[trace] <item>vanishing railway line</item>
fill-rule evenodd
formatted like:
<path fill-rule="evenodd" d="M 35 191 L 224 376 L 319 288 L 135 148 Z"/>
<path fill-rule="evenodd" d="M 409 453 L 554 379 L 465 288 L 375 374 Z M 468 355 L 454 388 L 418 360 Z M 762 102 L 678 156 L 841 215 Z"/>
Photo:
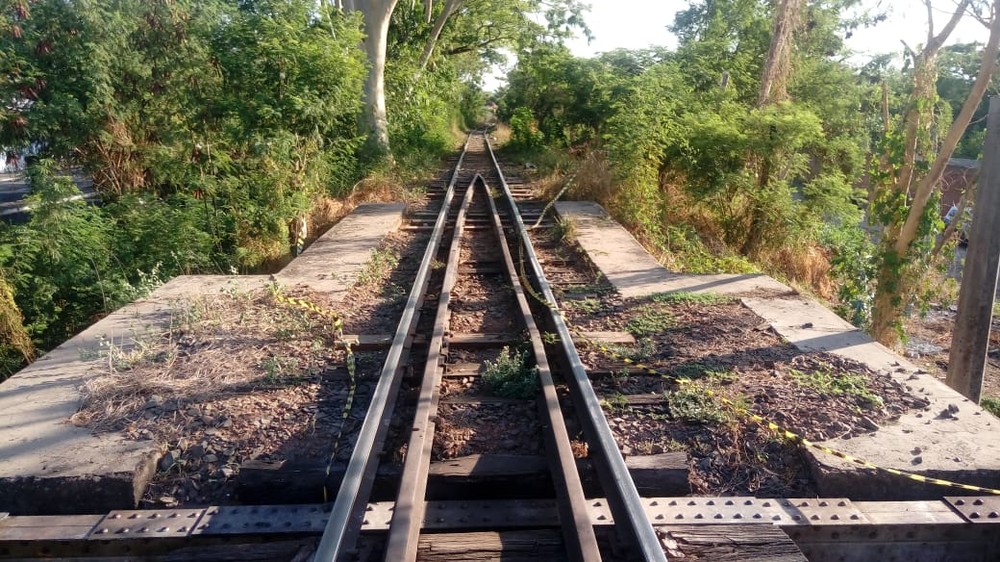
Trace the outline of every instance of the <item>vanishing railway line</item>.
<path fill-rule="evenodd" d="M 590 518 L 584 492 L 541 332 L 535 320 L 515 262 L 528 265 L 546 299 L 555 300 L 545 282 L 516 201 L 483 134 L 471 135 L 441 199 L 426 251 L 363 426 L 315 559 L 337 560 L 354 551 L 368 501 L 378 455 L 385 442 L 395 397 L 398 393 L 405 355 L 412 352 L 412 335 L 417 331 L 430 336 L 424 358 L 416 409 L 398 493 L 388 531 L 384 555 L 387 560 L 416 560 L 419 538 L 426 514 L 427 482 L 448 352 L 452 344 L 453 318 L 469 308 L 511 309 L 502 333 L 493 334 L 493 348 L 510 343 L 509 338 L 526 332 L 533 364 L 539 380 L 539 418 L 554 489 L 566 558 L 574 560 L 600 560 L 601 554 Z M 597 398 L 581 369 L 573 394 L 589 437 L 588 443 L 625 544 L 634 545 L 637 555 L 649 560 L 665 559 L 663 551 L 639 501 L 639 496 L 614 443 Z M 463 273 L 485 289 L 478 304 L 453 295 Z M 571 338 L 556 314 L 547 321 L 554 322 L 567 358 L 575 356 Z M 437 294 L 436 303 L 428 303 L 428 294 Z"/>
<path fill-rule="evenodd" d="M 324 504 L 220 506 L 112 512 L 100 515 L 0 518 L 0 559 L 311 560 L 665 560 L 679 550 L 678 541 L 724 545 L 707 559 L 744 560 L 726 545 L 750 541 L 760 556 L 794 560 L 865 560 L 877 555 L 889 560 L 987 560 L 1000 553 L 1000 537 L 987 522 L 1000 518 L 1000 502 L 994 498 L 946 498 L 938 502 L 851 502 L 845 498 L 826 499 L 641 497 L 600 403 L 564 318 L 553 308 L 552 261 L 544 269 L 525 223 L 552 226 L 527 188 L 507 181 L 483 133 L 471 134 L 447 181 L 431 183 L 425 202 L 411 206 L 404 229 L 430 235 L 374 389 L 365 393 L 364 422 L 351 439 L 351 455 L 335 494 Z M 483 366 L 506 359 L 535 373 L 527 394 L 497 397 L 484 391 Z M 405 450 L 402 465 L 382 472 L 390 450 Z M 448 436 L 461 433 L 487 436 L 455 443 Z M 402 439 L 391 434 L 393 424 L 407 428 Z"/>

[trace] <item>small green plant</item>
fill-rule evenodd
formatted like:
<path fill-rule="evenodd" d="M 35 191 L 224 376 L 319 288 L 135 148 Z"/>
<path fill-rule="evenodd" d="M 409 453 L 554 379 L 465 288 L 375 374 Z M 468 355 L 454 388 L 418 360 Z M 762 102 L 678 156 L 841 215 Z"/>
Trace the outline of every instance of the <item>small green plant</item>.
<path fill-rule="evenodd" d="M 615 388 L 621 388 L 624 382 L 629 378 L 630 374 L 630 370 L 626 367 L 618 371 L 611 370 L 611 375 L 612 383 Z"/>
<path fill-rule="evenodd" d="M 661 333 L 674 326 L 674 318 L 667 312 L 651 306 L 643 306 L 638 310 L 638 314 L 628 321 L 625 329 L 639 339 Z"/>
<path fill-rule="evenodd" d="M 501 397 L 519 399 L 530 399 L 536 395 L 538 387 L 538 377 L 536 368 L 528 365 L 528 353 L 514 350 L 505 346 L 495 361 L 486 360 L 482 379 L 491 389 L 494 394 Z"/>
<path fill-rule="evenodd" d="M 552 231 L 552 236 L 554 240 L 561 241 L 567 243 L 572 243 L 576 240 L 577 232 L 576 225 L 572 220 L 561 218 L 557 219 Z"/>
<path fill-rule="evenodd" d="M 593 314 L 598 312 L 604 308 L 602 302 L 598 299 L 590 297 L 582 299 L 573 299 L 569 300 L 565 303 L 568 308 L 588 314 Z"/>
<path fill-rule="evenodd" d="M 668 406 L 674 419 L 702 423 L 723 423 L 731 420 L 731 413 L 701 389 L 696 387 L 688 386 L 665 394 Z"/>
<path fill-rule="evenodd" d="M 559 342 L 559 338 L 558 334 L 550 332 L 542 332 L 541 336 L 543 343 L 548 344 L 555 344 Z"/>
<path fill-rule="evenodd" d="M 857 396 L 867 401 L 873 406 L 880 407 L 883 403 L 882 398 L 869 390 L 866 384 L 866 378 L 862 375 L 847 373 L 838 374 L 828 370 L 803 371 L 792 369 L 788 372 L 798 384 L 813 389 L 822 394 L 841 395 L 845 394 Z"/>
<path fill-rule="evenodd" d="M 607 348 L 616 355 L 635 361 L 644 361 L 648 360 L 657 353 L 658 349 L 656 342 L 650 338 L 639 338 L 634 345 L 618 344 L 605 344 Z"/>
<path fill-rule="evenodd" d="M 997 417 L 1000 417 L 1000 397 L 995 396 L 991 396 L 982 398 L 980 405 L 985 410 Z"/>
<path fill-rule="evenodd" d="M 609 411 L 618 413 L 630 411 L 630 407 L 628 399 L 624 394 L 616 393 L 603 399 L 603 406 Z"/>
<path fill-rule="evenodd" d="M 656 293 L 650 297 L 651 301 L 661 304 L 700 304 L 709 305 L 726 304 L 734 302 L 734 298 L 730 296 L 712 293 L 695 293 L 682 291 L 674 292 Z"/>
<path fill-rule="evenodd" d="M 385 279 L 388 275 L 399 263 L 398 257 L 390 250 L 385 248 L 379 248 L 372 251 L 370 259 L 358 276 L 357 280 L 359 284 L 363 284 L 377 283 Z"/>

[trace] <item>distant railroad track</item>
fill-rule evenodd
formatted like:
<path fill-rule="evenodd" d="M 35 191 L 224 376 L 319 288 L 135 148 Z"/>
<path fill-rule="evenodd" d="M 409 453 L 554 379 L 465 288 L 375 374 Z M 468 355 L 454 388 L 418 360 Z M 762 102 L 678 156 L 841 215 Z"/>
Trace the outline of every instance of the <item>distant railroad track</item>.
<path fill-rule="evenodd" d="M 375 473 L 378 456 L 384 445 L 407 354 L 413 354 L 411 335 L 418 332 L 430 336 L 424 358 L 417 408 L 385 549 L 385 560 L 416 560 L 425 511 L 428 472 L 440 402 L 441 387 L 451 336 L 452 299 L 460 275 L 471 276 L 489 268 L 493 288 L 501 287 L 516 303 L 513 331 L 496 335 L 496 348 L 505 343 L 504 337 L 527 332 L 532 362 L 539 376 L 539 412 L 559 515 L 566 558 L 573 560 L 601 560 L 601 555 L 590 519 L 584 492 L 542 336 L 519 278 L 517 261 L 524 260 L 537 288 L 554 303 L 512 192 L 483 134 L 472 134 L 441 198 L 430 239 L 368 412 L 316 556 L 316 560 L 339 560 L 356 548 Z M 648 520 L 624 462 L 615 445 L 597 398 L 582 369 L 571 393 L 589 437 L 588 448 L 602 478 L 602 485 L 625 543 L 636 547 L 636 554 L 645 560 L 665 560 L 662 547 Z M 561 327 L 559 342 L 568 359 L 576 353 L 565 326 Z M 421 319 L 434 313 L 430 328 L 418 329 Z M 485 229 L 466 228 L 473 215 Z M 440 263 L 446 264 L 440 276 L 433 273 Z M 427 295 L 437 294 L 436 304 Z"/>

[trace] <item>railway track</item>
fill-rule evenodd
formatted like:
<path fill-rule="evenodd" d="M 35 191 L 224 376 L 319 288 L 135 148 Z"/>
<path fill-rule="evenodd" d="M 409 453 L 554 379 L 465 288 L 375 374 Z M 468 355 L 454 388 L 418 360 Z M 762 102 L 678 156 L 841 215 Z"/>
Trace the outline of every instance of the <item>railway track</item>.
<path fill-rule="evenodd" d="M 472 134 L 443 193 L 431 194 L 437 209 L 418 213 L 416 223 L 433 231 L 361 432 L 316 556 L 316 560 L 339 560 L 354 555 L 373 481 L 378 454 L 383 448 L 407 354 L 422 359 L 408 362 L 422 374 L 413 386 L 420 389 L 397 497 L 384 546 L 385 560 L 416 560 L 427 502 L 439 499 L 427 494 L 427 480 L 432 456 L 442 456 L 433 449 L 438 421 L 445 416 L 441 396 L 448 368 L 449 352 L 460 347 L 457 326 L 475 327 L 486 343 L 477 344 L 479 358 L 501 354 L 522 366 L 527 372 L 537 374 L 537 386 L 520 400 L 488 403 L 479 396 L 447 409 L 455 417 L 492 410 L 505 417 L 521 415 L 537 403 L 537 427 L 526 429 L 526 437 L 540 432 L 552 482 L 551 497 L 557 501 L 564 558 L 575 560 L 601 560 L 601 553 L 590 517 L 570 436 L 542 335 L 529 301 L 529 294 L 555 302 L 542 274 L 515 198 L 483 134 Z M 571 393 L 583 420 L 572 420 L 587 429 L 586 449 L 592 452 L 623 540 L 619 542 L 637 547 L 634 555 L 649 560 L 665 560 L 664 553 L 639 501 L 639 496 L 613 441 L 598 400 L 581 369 Z M 575 352 L 565 326 L 559 327 L 559 316 L 553 315 L 546 323 L 555 321 L 564 353 L 572 365 Z M 412 346 L 413 333 L 430 335 L 425 352 L 415 352 Z M 538 287 L 525 289 L 519 276 L 519 266 L 524 264 Z M 487 414 L 474 417 L 473 425 L 490 423 Z M 509 352 L 521 341 L 529 352 Z M 489 434 L 490 428 L 469 427 L 473 431 Z M 478 482 L 484 493 L 490 490 L 489 482 Z M 436 211 L 434 226 L 426 224 Z"/>
<path fill-rule="evenodd" d="M 643 560 L 665 560 L 681 550 L 677 542 L 755 545 L 759 553 L 801 561 L 800 548 L 812 560 L 860 560 L 894 551 L 900 559 L 984 560 L 1000 551 L 1000 542 L 991 526 L 973 524 L 1000 506 L 993 498 L 945 499 L 939 502 L 851 502 L 845 498 L 799 499 L 640 497 L 563 318 L 546 303 L 557 302 L 550 281 L 554 272 L 550 263 L 544 268 L 531 242 L 528 225 L 553 226 L 528 188 L 506 179 L 483 133 L 471 135 L 446 180 L 431 183 L 424 203 L 411 206 L 404 229 L 430 236 L 373 390 L 365 393 L 365 420 L 351 438 L 351 455 L 335 493 L 325 504 L 194 507 L 55 517 L 0 517 L 0 559 L 298 560 Z M 484 374 L 500 365 L 525 376 L 516 392 L 504 393 L 486 383 Z M 390 452 L 402 450 L 404 462 L 385 471 Z M 390 430 L 393 425 L 409 428 L 401 438 Z M 574 285 L 573 275 L 556 274 L 565 284 Z M 472 434 L 486 438 L 451 439 Z"/>

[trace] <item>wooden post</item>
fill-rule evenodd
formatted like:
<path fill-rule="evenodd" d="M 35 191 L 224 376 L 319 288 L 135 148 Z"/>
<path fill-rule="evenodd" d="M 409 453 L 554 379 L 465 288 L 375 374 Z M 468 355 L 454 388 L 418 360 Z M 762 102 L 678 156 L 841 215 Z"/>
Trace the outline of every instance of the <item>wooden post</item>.
<path fill-rule="evenodd" d="M 982 385 L 1000 261 L 1000 203 L 1000 97 L 995 96 L 990 99 L 986 141 L 984 146 L 981 176 L 973 210 L 973 219 L 969 236 L 969 243 L 964 266 L 957 313 L 950 352 L 947 385 L 978 403 L 981 397 Z"/>

